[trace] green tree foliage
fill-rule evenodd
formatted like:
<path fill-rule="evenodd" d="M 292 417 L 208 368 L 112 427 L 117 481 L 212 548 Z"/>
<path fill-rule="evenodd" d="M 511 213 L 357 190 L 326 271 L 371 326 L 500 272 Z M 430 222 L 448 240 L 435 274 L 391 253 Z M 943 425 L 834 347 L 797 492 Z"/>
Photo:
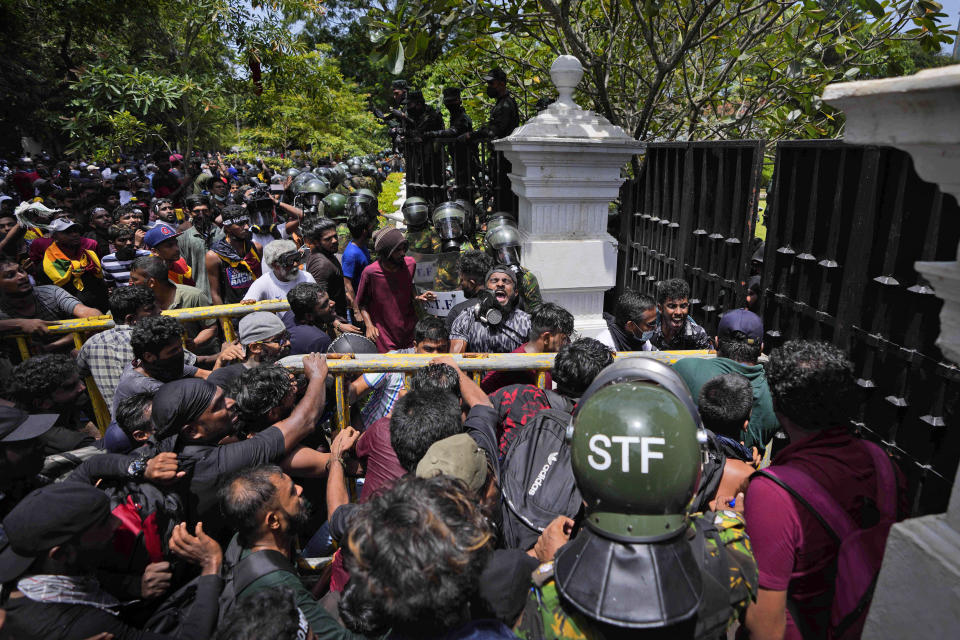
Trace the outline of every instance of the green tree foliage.
<path fill-rule="evenodd" d="M 366 153 L 382 148 L 387 143 L 379 124 L 366 109 L 366 97 L 354 82 L 343 77 L 338 62 L 329 55 L 329 47 L 290 57 L 285 62 L 285 74 L 272 74 L 261 96 L 250 96 L 245 106 L 252 126 L 241 132 L 242 146 L 258 149 L 311 149 L 316 153 L 340 157 Z"/>
<path fill-rule="evenodd" d="M 618 0 L 523 0 L 517 1 L 403 0 L 370 10 L 368 18 L 374 55 L 389 71 L 400 72 L 404 65 L 421 65 L 421 39 L 429 25 L 423 16 L 435 16 L 444 29 L 437 37 L 446 44 L 440 56 L 426 62 L 464 71 L 473 64 L 472 78 L 487 64 L 498 62 L 526 87 L 544 86 L 550 61 L 559 54 L 574 54 L 584 64 L 585 76 L 579 88 L 585 103 L 639 139 L 824 137 L 842 133 L 842 117 L 819 100 L 824 87 L 831 82 L 880 76 L 893 70 L 891 51 L 904 60 L 935 53 L 956 34 L 943 28 L 941 6 L 931 0 Z"/>
<path fill-rule="evenodd" d="M 323 55 L 291 24 L 309 20 L 323 11 L 323 0 L 143 0 L 134 4 L 112 0 L 25 0 L 0 3 L 0 52 L 6 64 L 0 65 L 0 87 L 8 97 L 0 106 L 5 128 L 0 137 L 0 150 L 17 152 L 21 136 L 30 136 L 55 153 L 73 151 L 105 157 L 123 151 L 174 148 L 186 154 L 197 148 L 220 148 L 237 143 L 236 127 L 253 128 L 273 142 L 283 139 L 289 145 L 324 147 L 332 154 L 372 144 L 375 137 L 356 87 L 345 84 L 334 61 Z M 294 134 L 279 135 L 283 118 Z"/>

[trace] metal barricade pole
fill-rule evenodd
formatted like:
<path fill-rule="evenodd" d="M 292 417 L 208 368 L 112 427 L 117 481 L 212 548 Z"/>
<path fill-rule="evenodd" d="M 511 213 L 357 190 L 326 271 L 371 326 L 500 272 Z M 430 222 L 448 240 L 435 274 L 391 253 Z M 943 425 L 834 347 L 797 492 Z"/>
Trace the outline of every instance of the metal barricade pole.
<path fill-rule="evenodd" d="M 116 325 L 110 315 L 102 315 L 85 318 L 74 318 L 61 321 L 48 327 L 47 332 L 51 335 L 63 335 L 70 334 L 75 348 L 79 350 L 83 345 L 86 334 L 102 331 L 112 328 Z M 104 433 L 110 421 L 109 410 L 92 376 L 86 376 L 84 380 L 94 413 L 94 419 L 100 431 Z M 15 340 L 20 355 L 23 361 L 29 359 L 31 355 L 28 336 L 20 334 L 3 336 Z"/>
<path fill-rule="evenodd" d="M 336 427 L 338 431 L 350 425 L 351 409 L 348 399 L 344 375 L 378 372 L 395 372 L 405 375 L 405 386 L 409 384 L 410 374 L 429 363 L 438 356 L 431 354 L 388 354 L 355 356 L 338 354 L 336 358 L 329 358 L 327 362 L 330 373 L 335 379 Z M 478 384 L 486 371 L 537 371 L 537 387 L 545 388 L 546 373 L 553 368 L 554 353 L 530 353 L 512 354 L 460 354 L 452 356 L 459 366 Z M 625 352 L 614 353 L 615 358 L 634 357 L 651 358 L 670 364 L 682 358 L 712 358 L 716 355 L 707 350 L 685 351 Z M 302 354 L 281 359 L 278 364 L 296 372 L 302 372 Z"/>

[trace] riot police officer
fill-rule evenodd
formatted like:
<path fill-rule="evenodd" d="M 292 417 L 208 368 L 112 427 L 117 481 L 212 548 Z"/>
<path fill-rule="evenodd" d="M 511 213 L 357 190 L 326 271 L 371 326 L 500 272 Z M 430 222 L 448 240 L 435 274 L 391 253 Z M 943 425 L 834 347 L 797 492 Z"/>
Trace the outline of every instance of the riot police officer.
<path fill-rule="evenodd" d="M 435 291 L 451 291 L 459 288 L 459 276 L 457 270 L 457 262 L 461 253 L 477 249 L 469 237 L 468 217 L 473 214 L 465 208 L 463 201 L 443 202 L 436 207 L 433 213 L 433 225 L 435 233 L 432 239 L 432 253 L 439 254 L 434 285 Z"/>
<path fill-rule="evenodd" d="M 325 216 L 338 223 L 337 230 L 339 246 L 343 249 L 350 240 L 350 233 L 346 224 L 347 218 L 345 209 L 347 198 L 340 193 L 335 192 L 329 194 L 323 198 L 323 212 Z"/>
<path fill-rule="evenodd" d="M 644 638 L 644 631 L 659 638 L 726 638 L 726 630 L 753 598 L 757 587 L 757 567 L 746 538 L 742 516 L 730 510 L 693 515 L 687 511 L 700 485 L 706 435 L 694 402 L 680 377 L 666 365 L 648 358 L 624 358 L 603 370 L 580 399 L 567 433 L 573 474 L 585 505 L 582 530 L 534 574 L 537 584 L 531 591 L 516 632 L 522 638 Z"/>
<path fill-rule="evenodd" d="M 433 239 L 436 234 L 431 224 L 430 211 L 429 205 L 425 199 L 413 196 L 406 199 L 402 205 L 401 210 L 407 229 L 405 236 L 410 246 L 410 251 L 421 254 L 434 254 Z"/>
<path fill-rule="evenodd" d="M 319 215 L 322 213 L 322 199 L 331 192 L 327 183 L 319 178 L 313 178 L 294 187 L 296 194 L 294 198 L 294 206 L 300 208 L 307 217 Z"/>

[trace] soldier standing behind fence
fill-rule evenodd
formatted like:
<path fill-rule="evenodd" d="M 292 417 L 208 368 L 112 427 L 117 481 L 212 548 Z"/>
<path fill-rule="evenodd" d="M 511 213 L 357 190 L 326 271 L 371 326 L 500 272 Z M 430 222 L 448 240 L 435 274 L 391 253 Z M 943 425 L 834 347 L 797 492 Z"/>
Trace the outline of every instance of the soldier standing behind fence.
<path fill-rule="evenodd" d="M 463 108 L 461 100 L 461 90 L 456 87 L 446 87 L 443 91 L 443 102 L 450 115 L 448 128 L 441 130 L 429 131 L 424 134 L 424 139 L 443 138 L 454 138 L 448 150 L 449 156 L 452 162 L 455 185 L 455 193 L 447 195 L 452 198 L 463 198 L 472 200 L 471 178 L 474 172 L 472 166 L 470 148 L 466 141 L 459 141 L 459 136 L 472 131 L 473 127 L 472 121 Z"/>
<path fill-rule="evenodd" d="M 479 130 L 461 135 L 459 140 L 496 140 L 510 135 L 519 125 L 519 111 L 516 101 L 507 89 L 507 75 L 502 69 L 494 68 L 482 78 L 487 84 L 486 95 L 497 100 L 490 114 L 490 118 L 487 124 Z M 515 212 L 514 200 L 508 175 L 512 168 L 510 163 L 500 154 L 490 154 L 488 174 L 494 179 L 494 210 Z"/>
<path fill-rule="evenodd" d="M 409 119 L 407 131 L 405 160 L 407 172 L 408 193 L 421 196 L 433 201 L 438 200 L 441 194 L 429 188 L 435 184 L 439 190 L 443 183 L 441 158 L 434 153 L 432 142 L 424 142 L 424 134 L 429 131 L 434 131 L 443 127 L 443 119 L 439 111 L 432 106 L 426 104 L 422 92 L 416 89 L 407 93 L 407 115 Z"/>

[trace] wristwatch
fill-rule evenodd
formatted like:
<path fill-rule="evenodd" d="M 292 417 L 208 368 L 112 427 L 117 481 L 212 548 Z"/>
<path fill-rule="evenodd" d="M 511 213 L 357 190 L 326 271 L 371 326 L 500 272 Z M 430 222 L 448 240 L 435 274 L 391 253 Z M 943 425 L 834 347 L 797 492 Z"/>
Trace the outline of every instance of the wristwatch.
<path fill-rule="evenodd" d="M 141 480 L 144 476 L 147 465 L 147 458 L 143 457 L 137 457 L 127 466 L 127 475 L 130 480 Z"/>

